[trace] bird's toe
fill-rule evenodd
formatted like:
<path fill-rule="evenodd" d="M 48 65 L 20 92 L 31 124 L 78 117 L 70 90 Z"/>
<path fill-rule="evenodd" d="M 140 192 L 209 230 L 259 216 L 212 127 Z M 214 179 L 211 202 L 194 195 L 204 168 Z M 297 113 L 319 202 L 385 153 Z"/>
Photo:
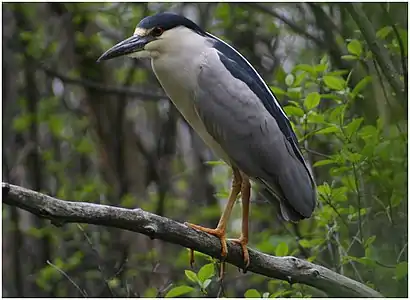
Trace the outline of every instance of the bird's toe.
<path fill-rule="evenodd" d="M 246 238 L 241 237 L 237 239 L 229 239 L 229 241 L 230 241 L 241 246 L 243 254 L 244 264 L 243 270 L 244 272 L 245 273 L 250 264 L 249 251 L 248 252 L 247 246 L 248 242 Z"/>

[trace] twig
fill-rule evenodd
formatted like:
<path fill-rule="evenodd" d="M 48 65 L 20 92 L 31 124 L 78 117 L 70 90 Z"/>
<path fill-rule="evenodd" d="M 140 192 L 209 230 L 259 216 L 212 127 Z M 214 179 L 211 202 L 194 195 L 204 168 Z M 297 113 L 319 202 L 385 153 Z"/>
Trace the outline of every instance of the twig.
<path fill-rule="evenodd" d="M 280 20 L 296 33 L 297 33 L 313 41 L 320 47 L 324 47 L 326 46 L 323 41 L 319 38 L 311 34 L 302 27 L 301 27 L 292 21 L 281 15 L 277 12 L 274 10 L 269 8 L 265 5 L 264 4 L 256 3 L 251 2 L 247 3 L 244 2 L 243 5 L 249 6 L 267 14 L 268 14 Z"/>
<path fill-rule="evenodd" d="M 374 65 L 374 70 L 376 71 L 378 79 L 379 79 L 381 88 L 386 102 L 389 107 L 390 110 L 393 110 L 393 106 L 389 99 L 383 80 L 382 75 L 374 59 L 372 59 L 373 67 Z M 401 138 L 404 143 L 408 143 L 407 142 L 405 139 L 405 134 L 404 136 L 401 128 L 398 122 L 394 122 L 397 129 L 398 129 Z M 399 100 L 400 106 L 401 104 Z"/>
<path fill-rule="evenodd" d="M 324 154 L 308 148 L 306 147 L 302 147 L 304 146 L 300 147 L 307 152 L 323 157 L 329 159 L 333 158 L 329 155 Z"/>
<path fill-rule="evenodd" d="M 403 42 L 401 38 L 398 30 L 396 25 L 393 21 L 390 15 L 390 14 L 382 3 L 380 3 L 380 5 L 386 16 L 396 36 L 399 45 L 400 51 L 400 57 L 404 79 L 405 91 L 405 95 L 409 94 L 408 93 L 408 73 L 407 68 L 405 51 Z"/>
<path fill-rule="evenodd" d="M 89 80 L 83 79 L 78 79 L 67 76 L 60 73 L 56 71 L 50 69 L 44 66 L 40 66 L 39 68 L 44 71 L 47 75 L 52 77 L 56 77 L 63 81 L 64 83 L 69 84 L 79 85 L 105 93 L 110 94 L 115 94 L 131 96 L 142 98 L 142 100 L 155 100 L 168 99 L 165 95 L 143 92 L 138 90 L 134 88 L 123 87 L 104 85 L 100 83 Z"/>
<path fill-rule="evenodd" d="M 312 2 L 310 2 L 306 4 L 311 7 L 311 9 L 316 11 L 318 17 L 323 19 L 323 21 L 327 23 L 328 27 L 328 30 L 329 28 L 332 33 L 332 31 L 338 33 L 336 34 L 342 35 L 340 28 L 338 28 L 332 19 L 333 18 L 326 13 L 321 5 L 324 3 L 318 4 L 316 4 Z"/>
<path fill-rule="evenodd" d="M 80 224 L 76 224 L 79 229 L 83 234 L 87 242 L 91 248 L 95 255 L 97 259 L 97 265 L 103 280 L 104 284 L 109 292 L 111 296 L 111 297 L 115 297 L 114 293 L 110 286 L 102 268 L 100 264 L 101 260 L 101 258 L 97 249 L 95 249 L 94 245 L 93 245 L 91 240 L 83 228 Z"/>
<path fill-rule="evenodd" d="M 85 298 L 89 297 L 88 296 L 85 290 L 83 290 L 69 277 L 67 273 L 66 273 L 61 269 L 55 265 L 53 264 L 48 260 L 47 259 L 46 263 L 54 268 L 71 282 L 75 287 L 82 295 Z"/>
<path fill-rule="evenodd" d="M 385 75 L 387 80 L 399 99 L 405 101 L 404 87 L 399 78 L 398 73 L 395 69 L 393 64 L 386 49 L 381 45 L 377 38 L 372 24 L 361 7 L 361 4 L 357 3 L 345 3 L 344 6 L 351 16 L 361 31 L 362 34 L 380 67 Z"/>
<path fill-rule="evenodd" d="M 197 231 L 181 223 L 138 209 L 127 209 L 90 203 L 60 200 L 19 186 L 2 183 L 3 203 L 8 205 L 15 206 L 47 219 L 56 220 L 63 224 L 76 222 L 115 227 L 141 233 L 149 237 L 180 245 L 184 247 L 193 249 L 219 259 L 221 252 L 219 239 L 206 233 Z M 250 262 L 248 271 L 294 283 L 303 283 L 317 288 L 325 292 L 329 295 L 340 297 L 382 297 L 381 294 L 365 285 L 318 265 L 291 256 L 281 257 L 271 256 L 249 248 Z M 240 268 L 243 266 L 243 260 L 241 247 L 232 243 L 228 242 L 228 255 L 225 261 Z"/>

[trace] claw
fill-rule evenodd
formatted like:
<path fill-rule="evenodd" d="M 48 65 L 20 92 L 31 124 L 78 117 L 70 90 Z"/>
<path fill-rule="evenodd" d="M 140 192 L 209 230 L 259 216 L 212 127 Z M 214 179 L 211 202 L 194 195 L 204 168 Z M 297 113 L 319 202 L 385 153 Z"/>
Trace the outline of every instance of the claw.
<path fill-rule="evenodd" d="M 230 241 L 241 246 L 243 254 L 244 262 L 244 266 L 243 270 L 245 274 L 246 272 L 246 271 L 249 266 L 250 262 L 249 253 L 247 247 L 248 242 L 246 238 L 241 237 L 237 239 L 229 239 L 229 241 Z"/>
<path fill-rule="evenodd" d="M 215 229 L 208 228 L 193 224 L 189 223 L 184 223 L 188 226 L 192 228 L 197 230 L 202 231 L 215 236 L 218 237 L 221 243 L 221 260 L 225 260 L 223 259 L 226 258 L 228 252 L 227 247 L 227 241 L 225 233 L 225 231 L 217 228 Z"/>

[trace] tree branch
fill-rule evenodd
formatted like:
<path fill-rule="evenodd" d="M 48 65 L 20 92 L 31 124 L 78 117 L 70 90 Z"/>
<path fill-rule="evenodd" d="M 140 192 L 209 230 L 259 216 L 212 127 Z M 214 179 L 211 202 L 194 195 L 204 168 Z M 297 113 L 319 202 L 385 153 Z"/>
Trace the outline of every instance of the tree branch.
<path fill-rule="evenodd" d="M 3 203 L 26 210 L 36 215 L 50 220 L 55 225 L 60 226 L 66 223 L 78 222 L 119 228 L 144 234 L 154 239 L 159 239 L 204 253 L 213 257 L 220 258 L 220 243 L 216 237 L 195 230 L 178 222 L 138 209 L 127 209 L 104 205 L 81 202 L 64 201 L 24 188 L 6 183 L 2 183 Z M 249 271 L 270 277 L 288 281 L 292 283 L 303 283 L 319 289 L 332 296 L 343 297 L 382 297 L 382 295 L 367 286 L 334 272 L 326 268 L 294 257 L 277 257 L 264 254 L 255 250 L 249 249 L 250 261 Z M 229 252 L 226 261 L 238 267 L 242 267 L 243 261 L 241 250 L 239 246 L 228 242 Z"/>
<path fill-rule="evenodd" d="M 296 33 L 306 37 L 307 38 L 313 41 L 320 47 L 326 47 L 326 44 L 318 37 L 317 37 L 310 33 L 301 26 L 300 26 L 292 21 L 293 20 L 288 19 L 280 14 L 274 10 L 268 7 L 264 4 L 251 2 L 247 3 L 244 2 L 243 5 L 249 6 L 258 10 L 262 12 L 270 15 L 280 20 Z"/>
<path fill-rule="evenodd" d="M 400 58 L 402 67 L 403 77 L 404 75 L 405 95 L 409 94 L 408 93 L 408 74 L 406 60 L 407 62 L 406 57 L 404 45 L 402 39 L 400 35 L 397 27 L 395 23 L 392 19 L 389 12 L 383 4 L 384 3 L 380 3 L 380 5 L 392 28 L 398 42 L 400 50 Z"/>
<path fill-rule="evenodd" d="M 404 93 L 404 86 L 400 80 L 399 76 L 399 72 L 395 69 L 393 64 L 386 49 L 380 43 L 376 36 L 374 29 L 372 24 L 361 7 L 361 4 L 357 3 L 346 3 L 344 6 L 350 15 L 361 31 L 362 34 L 381 69 L 390 85 L 396 94 L 399 98 L 404 100 L 406 95 Z"/>
<path fill-rule="evenodd" d="M 119 86 L 108 86 L 97 82 L 84 79 L 80 79 L 74 78 L 67 76 L 43 66 L 39 66 L 40 69 L 44 71 L 44 73 L 51 77 L 55 77 L 60 79 L 62 81 L 67 84 L 80 85 L 101 92 L 109 94 L 114 94 L 130 96 L 138 97 L 143 99 L 150 100 L 158 100 L 165 99 L 169 98 L 165 95 L 143 92 L 134 88 L 125 87 Z"/>

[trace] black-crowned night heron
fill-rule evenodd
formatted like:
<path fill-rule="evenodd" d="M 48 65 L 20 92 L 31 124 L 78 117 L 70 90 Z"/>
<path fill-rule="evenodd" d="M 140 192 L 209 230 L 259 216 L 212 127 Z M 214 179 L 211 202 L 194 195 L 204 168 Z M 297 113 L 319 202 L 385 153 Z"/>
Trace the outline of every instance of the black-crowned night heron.
<path fill-rule="evenodd" d="M 295 222 L 311 216 L 316 204 L 316 191 L 314 179 L 299 149 L 297 139 L 288 119 L 275 97 L 258 73 L 244 57 L 232 47 L 218 38 L 206 32 L 194 23 L 184 17 L 169 13 L 161 13 L 143 19 L 136 27 L 134 35 L 112 47 L 100 57 L 99 61 L 125 55 L 136 58 L 151 57 L 152 68 L 162 87 L 186 120 L 212 150 L 233 169 L 233 182 L 228 201 L 216 229 L 189 224 L 193 228 L 218 236 L 222 245 L 222 257 L 227 256 L 226 225 L 235 202 L 240 192 L 242 199 L 242 235 L 233 241 L 241 245 L 243 250 L 245 266 L 249 265 L 249 255 L 247 250 L 248 236 L 248 225 L 251 179 L 266 186 L 272 196 L 272 201 L 278 201 L 281 213 L 285 220 Z"/>

